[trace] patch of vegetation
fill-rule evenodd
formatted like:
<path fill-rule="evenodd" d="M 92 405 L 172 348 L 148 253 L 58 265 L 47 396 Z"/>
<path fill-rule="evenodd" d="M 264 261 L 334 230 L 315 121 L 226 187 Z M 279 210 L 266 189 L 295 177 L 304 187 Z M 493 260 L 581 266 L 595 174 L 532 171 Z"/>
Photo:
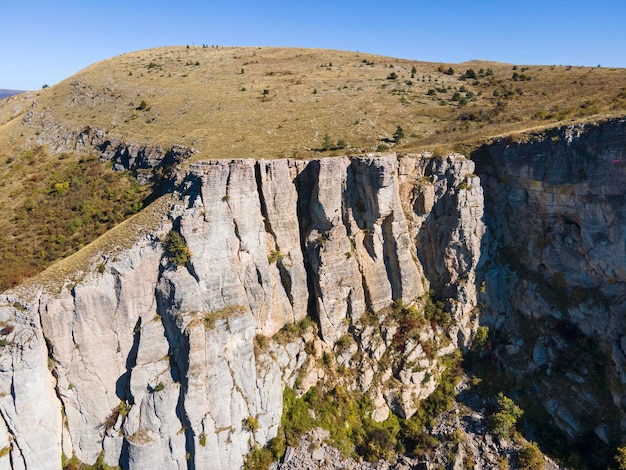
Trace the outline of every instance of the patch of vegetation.
<path fill-rule="evenodd" d="M 283 414 L 277 438 L 271 440 L 267 447 L 261 449 L 255 447 L 248 456 L 244 468 L 254 470 L 267 469 L 272 462 L 281 458 L 287 446 L 297 446 L 299 437 L 315 427 L 320 427 L 330 432 L 330 444 L 341 450 L 346 456 L 361 457 L 370 462 L 375 462 L 381 459 L 393 460 L 396 453 L 407 453 L 413 456 L 423 456 L 433 451 L 439 441 L 424 431 L 426 427 L 432 425 L 436 416 L 442 412 L 451 408 L 454 401 L 455 388 L 460 376 L 460 352 L 442 358 L 443 370 L 438 388 L 427 398 L 420 403 L 417 411 L 410 419 L 402 420 L 392 413 L 382 424 L 371 419 L 372 404 L 368 395 L 349 391 L 342 386 L 326 387 L 320 382 L 299 398 L 291 388 L 285 388 L 283 395 Z"/>
<path fill-rule="evenodd" d="M 7 289 L 45 269 L 56 260 L 68 256 L 138 211 L 143 207 L 143 202 L 149 195 L 150 187 L 140 186 L 129 172 L 115 172 L 106 164 L 99 161 L 97 157 L 68 154 L 62 159 L 52 159 L 43 146 L 21 153 L 18 159 L 24 171 L 42 161 L 48 161 L 39 172 L 22 179 L 18 202 L 12 216 L 6 225 L 4 235 L 0 240 L 0 291 Z"/>
<path fill-rule="evenodd" d="M 275 263 L 283 259 L 283 257 L 280 251 L 281 250 L 276 249 L 271 251 L 271 252 L 268 256 L 268 263 L 271 264 Z"/>
<path fill-rule="evenodd" d="M 618 466 L 618 470 L 626 470 L 626 445 L 618 448 L 615 456 L 614 459 Z"/>
<path fill-rule="evenodd" d="M 120 403 L 117 407 L 113 409 L 110 415 L 108 416 L 102 426 L 106 429 L 112 429 L 117 422 L 119 417 L 121 417 L 123 421 L 128 414 L 129 408 L 128 404 L 124 401 L 120 401 Z"/>
<path fill-rule="evenodd" d="M 311 328 L 315 329 L 315 325 L 312 319 L 308 316 L 298 322 L 294 323 L 288 323 L 284 325 L 278 333 L 273 337 L 278 343 L 282 344 L 286 344 L 294 340 L 303 336 L 305 332 Z"/>
<path fill-rule="evenodd" d="M 246 308 L 240 305 L 234 305 L 230 306 L 227 306 L 221 309 L 208 312 L 201 312 L 201 320 L 204 325 L 204 329 L 208 330 L 215 328 L 215 323 L 219 320 L 225 320 L 229 318 L 238 316 L 242 315 L 246 313 Z"/>
<path fill-rule="evenodd" d="M 505 439 L 510 438 L 518 419 L 522 416 L 523 410 L 514 403 L 514 401 L 500 393 L 497 399 L 497 409 L 489 418 L 489 429 L 491 433 L 498 437 Z"/>
<path fill-rule="evenodd" d="M 532 442 L 523 447 L 518 453 L 518 465 L 521 470 L 543 470 L 545 466 L 545 461 L 542 453 L 536 443 Z"/>
<path fill-rule="evenodd" d="M 172 229 L 167 235 L 164 241 L 167 252 L 167 255 L 171 262 L 178 266 L 183 266 L 188 262 L 192 255 L 182 235 L 176 230 Z"/>
<path fill-rule="evenodd" d="M 257 431 L 259 426 L 257 418 L 253 416 L 248 416 L 248 417 L 244 419 L 242 423 L 243 429 L 249 432 L 253 433 Z"/>
<path fill-rule="evenodd" d="M 102 451 L 98 457 L 96 461 L 93 465 L 88 465 L 81 461 L 74 454 L 71 458 L 67 458 L 63 453 L 61 460 L 63 470 L 118 470 L 121 468 L 118 466 L 109 466 L 104 463 L 104 455 Z"/>

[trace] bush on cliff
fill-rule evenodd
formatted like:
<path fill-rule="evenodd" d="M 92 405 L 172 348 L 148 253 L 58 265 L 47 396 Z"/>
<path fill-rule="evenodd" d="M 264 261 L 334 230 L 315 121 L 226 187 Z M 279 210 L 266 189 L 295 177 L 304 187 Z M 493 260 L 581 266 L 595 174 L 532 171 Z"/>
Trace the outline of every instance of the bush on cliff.
<path fill-rule="evenodd" d="M 191 253 L 183 237 L 176 231 L 172 229 L 165 238 L 165 244 L 167 252 L 167 255 L 171 262 L 179 266 L 183 265 L 191 258 Z"/>
<path fill-rule="evenodd" d="M 523 410 L 515 404 L 515 402 L 501 393 L 500 393 L 497 400 L 498 410 L 489 417 L 489 429 L 491 433 L 498 437 L 505 439 L 509 438 L 511 432 L 518 420 L 523 415 Z"/>

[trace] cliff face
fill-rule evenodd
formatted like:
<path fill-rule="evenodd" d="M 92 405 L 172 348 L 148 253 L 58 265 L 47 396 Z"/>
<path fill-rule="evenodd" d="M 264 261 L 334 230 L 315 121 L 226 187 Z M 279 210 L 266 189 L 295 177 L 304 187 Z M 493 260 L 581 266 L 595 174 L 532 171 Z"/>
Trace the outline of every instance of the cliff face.
<path fill-rule="evenodd" d="M 405 418 L 415 412 L 417 402 L 432 392 L 443 369 L 441 357 L 468 345 L 477 321 L 476 271 L 484 232 L 482 190 L 472 162 L 458 155 L 436 160 L 427 156 L 389 157 L 330 158 L 311 161 L 212 161 L 193 165 L 176 191 L 158 229 L 145 234 L 120 253 L 102 252 L 59 288 L 33 282 L 3 296 L 0 311 L 4 346 L 0 351 L 0 442 L 9 458 L 0 458 L 2 468 L 59 468 L 62 454 L 92 464 L 101 455 L 107 464 L 130 468 L 239 468 L 253 444 L 263 445 L 276 434 L 282 412 L 282 392 L 286 385 L 303 391 L 329 374 L 317 359 L 330 352 L 345 369 L 356 371 L 357 380 L 342 377 L 349 389 L 371 393 L 377 419 L 384 419 L 391 410 Z M 418 301 L 430 289 L 445 302 L 452 321 L 424 326 L 418 336 L 403 338 L 390 308 Z M 192 255 L 183 267 L 174 265 L 161 240 L 171 230 L 181 233 Z M 278 330 L 300 321 L 309 315 L 316 321 L 319 336 L 311 327 L 294 336 Z"/>
<path fill-rule="evenodd" d="M 626 121 L 620 119 L 602 123 L 561 128 L 526 142 L 501 141 L 483 149 L 478 158 L 479 172 L 485 188 L 486 219 L 492 237 L 489 244 L 491 260 L 486 269 L 485 299 L 488 306 L 485 319 L 502 340 L 496 354 L 505 371 L 524 383 L 528 398 L 541 402 L 555 424 L 571 438 L 589 446 L 593 439 L 612 445 L 622 443 L 626 430 L 626 313 L 624 301 L 626 290 L 626 206 L 623 183 L 626 173 Z"/>
<path fill-rule="evenodd" d="M 0 297 L 0 468 L 59 468 L 62 454 L 92 464 L 98 458 L 123 468 L 240 468 L 248 451 L 277 435 L 285 385 L 301 394 L 320 380 L 370 394 L 374 419 L 383 420 L 392 412 L 407 418 L 436 387 L 448 354 L 468 348 L 479 321 L 491 328 L 493 371 L 521 404 L 540 404 L 548 425 L 561 429 L 582 448 L 603 442 L 608 449 L 622 442 L 626 433 L 626 311 L 626 210 L 621 183 L 626 175 L 626 121 L 561 128 L 519 143 L 504 139 L 480 150 L 473 162 L 459 155 L 433 159 L 430 155 L 328 158 L 309 161 L 220 160 L 197 163 L 171 180 L 180 181 L 172 194 L 162 198 L 157 220 L 115 252 L 102 247 L 90 261 L 53 283 L 36 279 Z M 410 335 L 396 312 L 404 308 L 422 309 L 430 296 L 443 301 L 447 320 L 411 325 Z M 163 240 L 171 230 L 182 236 L 191 256 L 179 267 Z"/>

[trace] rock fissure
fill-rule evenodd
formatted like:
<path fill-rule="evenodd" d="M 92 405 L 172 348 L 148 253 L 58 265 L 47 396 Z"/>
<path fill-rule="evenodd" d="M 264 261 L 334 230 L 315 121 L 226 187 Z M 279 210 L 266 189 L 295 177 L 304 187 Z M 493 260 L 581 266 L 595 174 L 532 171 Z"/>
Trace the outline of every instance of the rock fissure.
<path fill-rule="evenodd" d="M 545 393 L 551 380 L 545 368 L 558 375 L 557 350 L 572 337 L 582 343 L 608 329 L 611 333 L 610 346 L 588 344 L 588 350 L 615 356 L 607 386 L 619 411 L 624 361 L 621 313 L 623 256 L 610 263 L 604 257 L 615 245 L 626 246 L 620 218 L 625 212 L 616 189 L 599 183 L 593 165 L 610 166 L 608 161 L 595 162 L 589 148 L 584 155 L 559 143 L 544 154 L 584 161 L 586 190 L 574 189 L 580 180 L 579 166 L 546 165 L 541 159 L 526 161 L 529 149 L 493 145 L 474 176 L 474 163 L 457 154 L 435 159 L 430 155 L 337 157 L 311 161 L 219 160 L 191 165 L 172 197 L 172 205 L 153 236 L 162 236 L 175 224 L 193 255 L 184 268 L 167 263 L 161 245 L 142 238 L 117 257 L 98 254 L 105 272 L 85 273 L 69 292 L 38 292 L 40 325 L 20 325 L 24 348 L 34 348 L 29 364 L 48 370 L 48 356 L 53 357 L 56 384 L 43 394 L 45 409 L 60 415 L 59 400 L 67 412 L 68 431 L 53 427 L 44 452 L 31 445 L 23 453 L 58 455 L 67 449 L 89 464 L 103 451 L 105 463 L 131 469 L 173 468 L 240 468 L 250 448 L 250 433 L 242 429 L 246 418 L 258 445 L 266 444 L 278 431 L 285 385 L 303 393 L 320 380 L 344 384 L 350 392 L 370 392 L 376 404 L 372 415 L 383 421 L 391 410 L 403 418 L 414 414 L 418 402 L 431 394 L 444 372 L 445 356 L 456 348 L 467 349 L 479 320 L 475 312 L 479 299 L 485 303 L 485 321 L 496 330 L 510 320 L 512 331 L 523 330 L 522 341 L 496 347 L 495 358 L 511 370 L 521 367 L 514 352 L 530 348 L 536 393 Z M 525 278 L 500 262 L 506 250 L 496 253 L 485 248 L 484 188 L 491 205 L 486 216 L 496 245 L 523 251 L 519 262 L 535 275 Z M 528 322 L 537 318 L 566 320 L 580 325 L 580 332 L 563 329 L 559 341 L 533 339 Z M 0 377 L 17 405 L 28 369 L 14 356 Z M 545 405 L 575 437 L 581 417 L 547 392 Z M 586 374 L 580 367 L 561 371 L 576 393 L 584 393 L 580 381 L 602 373 L 586 365 Z M 548 291 L 569 290 L 582 298 L 579 304 L 554 306 Z M 426 291 L 443 304 L 436 320 L 423 315 Z M 595 302 L 573 286 L 596 289 L 610 301 Z M 0 321 L 17 314 L 9 299 L 0 308 Z M 608 436 L 622 425 L 614 421 L 597 435 Z M 569 278 L 573 262 L 586 266 L 582 273 Z M 318 329 L 306 329 L 304 320 L 308 314 L 316 320 Z M 547 339 L 551 322 L 536 326 Z M 354 371 L 358 379 L 340 376 L 338 370 Z M 609 223 L 609 236 L 602 238 L 601 226 Z M 548 279 L 548 287 L 532 287 L 541 279 Z M 111 416 L 112 425 L 103 431 L 100 427 Z M 0 360 L 8 360 L 8 348 L 2 349 Z M 0 403 L 0 412 L 9 417 L 6 405 Z M 607 274 L 616 277 L 614 284 L 605 282 Z M 592 408 L 606 416 L 610 408 Z M 590 397 L 604 395 L 594 387 Z M 603 321 L 590 322 L 589 312 Z M 21 415 L 15 427 L 29 420 Z M 16 431 L 14 439 L 29 439 Z M 539 232 L 551 237 L 540 242 Z M 577 201 L 569 204 L 563 192 Z M 571 252 L 580 255 L 568 262 Z"/>

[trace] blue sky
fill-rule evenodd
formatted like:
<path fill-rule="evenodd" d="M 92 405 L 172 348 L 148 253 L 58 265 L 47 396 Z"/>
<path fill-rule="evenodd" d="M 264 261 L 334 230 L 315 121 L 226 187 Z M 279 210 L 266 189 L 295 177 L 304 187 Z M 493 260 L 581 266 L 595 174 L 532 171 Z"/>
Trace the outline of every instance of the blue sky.
<path fill-rule="evenodd" d="M 359 51 L 417 60 L 452 62 L 481 59 L 521 64 L 576 65 L 626 67 L 626 1 L 622 0 L 510 0 L 424 0 L 373 2 L 368 0 L 335 2 L 323 0 L 315 2 L 234 0 L 227 2 L 181 0 L 177 1 L 111 0 L 107 2 L 91 0 L 28 1 L 6 1 L 0 8 L 0 88 L 32 90 L 47 84 L 52 85 L 97 61 L 134 50 L 171 45 L 237 45 L 315 47 Z"/>

